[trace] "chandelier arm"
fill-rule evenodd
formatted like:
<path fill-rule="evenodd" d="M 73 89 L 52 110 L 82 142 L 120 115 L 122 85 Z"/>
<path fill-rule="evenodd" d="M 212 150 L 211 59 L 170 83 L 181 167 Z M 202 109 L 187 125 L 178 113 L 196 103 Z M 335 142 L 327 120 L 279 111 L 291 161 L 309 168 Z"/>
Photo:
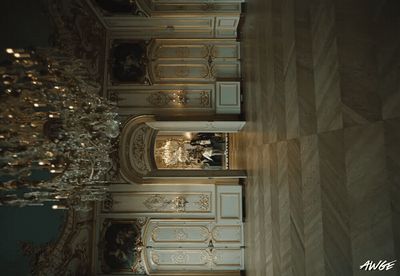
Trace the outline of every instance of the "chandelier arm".
<path fill-rule="evenodd" d="M 116 120 L 115 106 L 97 95 L 101 86 L 90 79 L 90 75 L 84 67 L 82 61 L 65 55 L 57 49 L 40 48 L 36 50 L 14 49 L 6 49 L 10 62 L 1 73 L 5 92 L 0 103 L 0 114 L 1 124 L 9 126 L 0 130 L 0 145 L 7 145 L 7 151 L 0 151 L 1 176 L 13 174 L 14 180 L 0 190 L 11 189 L 10 193 L 0 194 L 0 204 L 24 206 L 31 203 L 35 204 L 47 201 L 62 201 L 68 206 L 82 210 L 87 209 L 84 202 L 104 199 L 107 188 L 107 181 L 101 181 L 103 175 L 113 168 L 111 155 L 115 150 L 113 139 L 119 135 L 119 124 Z M 51 177 L 41 181 L 30 179 L 29 175 L 38 168 L 49 172 Z M 18 193 L 15 182 L 22 182 L 24 188 L 35 189 L 36 193 Z"/>

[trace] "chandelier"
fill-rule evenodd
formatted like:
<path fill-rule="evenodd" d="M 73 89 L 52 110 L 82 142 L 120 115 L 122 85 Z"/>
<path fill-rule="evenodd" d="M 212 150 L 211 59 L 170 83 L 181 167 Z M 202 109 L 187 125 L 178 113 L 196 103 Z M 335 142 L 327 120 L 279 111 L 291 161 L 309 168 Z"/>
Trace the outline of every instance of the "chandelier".
<path fill-rule="evenodd" d="M 91 202 L 105 199 L 107 191 L 107 182 L 105 176 L 112 166 L 111 154 L 115 151 L 113 144 L 115 139 L 119 134 L 119 123 L 112 104 L 98 96 L 100 86 L 92 80 L 82 61 L 66 55 L 56 49 L 43 48 L 34 50 L 8 48 L 7 59 L 0 66 L 0 205 L 13 206 L 41 206 L 48 201 L 53 202 L 53 209 L 62 209 L 73 208 L 77 210 L 88 210 Z"/>
<path fill-rule="evenodd" d="M 175 165 L 188 163 L 190 160 L 189 152 L 186 148 L 185 145 L 185 141 L 180 140 L 176 139 L 172 140 L 173 139 L 170 139 L 165 142 L 163 146 L 159 148 L 156 152 L 162 159 L 164 163 L 167 167 Z"/>

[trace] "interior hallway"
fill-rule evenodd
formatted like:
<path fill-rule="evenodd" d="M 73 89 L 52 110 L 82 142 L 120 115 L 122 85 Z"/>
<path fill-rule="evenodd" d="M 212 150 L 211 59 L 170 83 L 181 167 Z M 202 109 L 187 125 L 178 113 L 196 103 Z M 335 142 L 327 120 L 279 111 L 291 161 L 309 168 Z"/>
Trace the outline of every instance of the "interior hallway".
<path fill-rule="evenodd" d="M 398 260 L 394 270 L 384 271 L 385 275 L 400 275 L 400 65 L 400 2 L 396 0 L 248 0 L 242 36 L 242 49 L 246 126 L 239 139 L 240 165 L 248 170 L 249 176 L 246 184 L 246 275 L 291 275 L 295 276 L 308 275 L 366 275 L 358 267 L 368 260 Z M 377 270 L 367 275 L 383 275 Z"/>

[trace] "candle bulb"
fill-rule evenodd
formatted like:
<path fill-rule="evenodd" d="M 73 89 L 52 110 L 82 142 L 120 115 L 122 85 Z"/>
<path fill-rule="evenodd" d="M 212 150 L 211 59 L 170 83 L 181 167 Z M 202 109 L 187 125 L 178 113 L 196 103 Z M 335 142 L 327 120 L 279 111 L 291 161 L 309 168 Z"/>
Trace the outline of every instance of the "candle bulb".
<path fill-rule="evenodd" d="M 34 63 L 30 60 L 25 59 L 24 61 L 23 59 L 23 65 L 28 66 L 32 66 Z"/>
<path fill-rule="evenodd" d="M 69 209 L 64 205 L 54 205 L 53 204 L 52 209 L 57 210 L 64 210 Z"/>
<path fill-rule="evenodd" d="M 14 53 L 14 57 L 19 58 L 27 58 L 31 57 L 31 55 L 23 49 L 12 49 L 13 53 Z"/>
<path fill-rule="evenodd" d="M 47 160 L 41 160 L 37 163 L 41 166 L 49 166 L 52 164 Z"/>
<path fill-rule="evenodd" d="M 29 53 L 21 52 L 15 52 L 14 55 L 15 58 L 30 58 L 30 54 Z"/>
<path fill-rule="evenodd" d="M 53 169 L 49 171 L 51 172 L 50 173 L 54 174 L 58 173 L 62 173 L 63 171 L 64 170 L 57 169 Z"/>
<path fill-rule="evenodd" d="M 50 118 L 60 118 L 60 113 L 58 112 L 50 112 L 48 116 Z"/>

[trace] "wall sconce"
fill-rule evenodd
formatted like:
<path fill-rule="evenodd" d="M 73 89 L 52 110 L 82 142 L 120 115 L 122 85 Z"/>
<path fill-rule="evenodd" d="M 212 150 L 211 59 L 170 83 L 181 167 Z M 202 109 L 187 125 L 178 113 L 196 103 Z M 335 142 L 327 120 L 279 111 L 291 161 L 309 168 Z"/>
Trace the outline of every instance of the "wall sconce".
<path fill-rule="evenodd" d="M 175 92 L 174 91 L 170 97 L 170 101 L 174 103 L 176 103 L 182 105 L 188 103 L 189 101 L 186 96 L 186 95 L 185 91 L 181 90 Z"/>

